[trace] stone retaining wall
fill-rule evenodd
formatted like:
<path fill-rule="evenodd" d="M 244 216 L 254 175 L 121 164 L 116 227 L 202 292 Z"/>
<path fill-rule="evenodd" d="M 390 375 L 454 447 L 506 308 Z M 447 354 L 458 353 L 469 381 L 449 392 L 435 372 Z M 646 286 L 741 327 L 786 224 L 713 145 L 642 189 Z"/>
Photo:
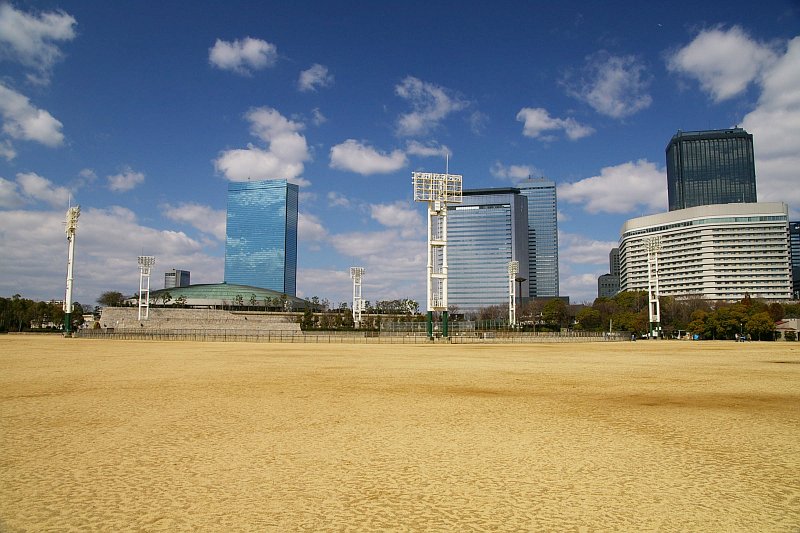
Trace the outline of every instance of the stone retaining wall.
<path fill-rule="evenodd" d="M 234 312 L 225 310 L 209 309 L 161 308 L 150 308 L 148 320 L 138 320 L 138 307 L 104 307 L 99 322 L 102 329 L 121 330 L 185 330 L 239 330 L 300 331 L 299 323 L 294 315 L 252 312 Z"/>

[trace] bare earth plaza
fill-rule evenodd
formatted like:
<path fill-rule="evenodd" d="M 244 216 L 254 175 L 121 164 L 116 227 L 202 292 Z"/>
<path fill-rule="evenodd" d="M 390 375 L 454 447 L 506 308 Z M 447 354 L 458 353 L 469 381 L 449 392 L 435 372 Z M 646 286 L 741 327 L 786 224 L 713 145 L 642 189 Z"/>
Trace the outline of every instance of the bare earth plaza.
<path fill-rule="evenodd" d="M 606 343 L 511 345 L 397 345 L 165 342 L 64 339 L 56 336 L 10 335 L 0 338 L 0 531 L 124 531 L 598 531 L 621 530 L 704 531 L 799 531 L 800 518 L 800 347 L 793 343 L 653 341 Z"/>

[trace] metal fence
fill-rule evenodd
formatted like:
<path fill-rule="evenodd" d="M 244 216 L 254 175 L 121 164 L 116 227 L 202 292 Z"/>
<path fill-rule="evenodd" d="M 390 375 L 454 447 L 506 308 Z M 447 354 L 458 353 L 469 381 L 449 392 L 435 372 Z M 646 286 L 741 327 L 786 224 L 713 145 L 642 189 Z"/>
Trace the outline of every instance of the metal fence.
<path fill-rule="evenodd" d="M 630 334 L 622 332 L 607 333 L 591 332 L 545 332 L 539 333 L 517 332 L 474 332 L 466 334 L 455 334 L 447 338 L 436 337 L 429 339 L 424 332 L 405 334 L 366 331 L 336 332 L 306 332 L 288 331 L 187 329 L 183 330 L 121 330 L 117 329 L 112 332 L 100 329 L 86 329 L 75 332 L 75 337 L 91 339 L 136 340 L 162 340 L 216 342 L 249 342 L 355 344 L 419 344 L 440 343 L 463 344 L 510 344 L 572 342 L 616 342 L 630 340 Z"/>

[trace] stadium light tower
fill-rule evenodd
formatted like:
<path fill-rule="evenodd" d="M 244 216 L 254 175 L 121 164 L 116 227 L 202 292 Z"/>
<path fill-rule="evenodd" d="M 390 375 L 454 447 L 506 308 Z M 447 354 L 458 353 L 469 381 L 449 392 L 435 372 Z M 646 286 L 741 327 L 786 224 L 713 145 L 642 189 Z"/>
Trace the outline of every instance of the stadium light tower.
<path fill-rule="evenodd" d="M 433 338 L 433 311 L 442 311 L 442 337 L 448 337 L 448 305 L 447 288 L 448 273 L 447 250 L 447 203 L 462 203 L 462 175 L 449 175 L 449 167 L 445 174 L 413 172 L 412 177 L 415 201 L 427 202 L 428 206 L 427 301 L 427 333 L 429 338 Z"/>
<path fill-rule="evenodd" d="M 152 256 L 139 256 L 138 261 L 140 272 L 139 294 L 138 319 L 140 320 L 149 318 L 149 304 L 150 282 L 150 271 L 155 262 L 155 258 Z"/>
<path fill-rule="evenodd" d="M 360 328 L 362 311 L 364 310 L 364 302 L 362 298 L 362 279 L 365 273 L 365 269 L 362 267 L 350 267 L 350 276 L 353 281 L 353 314 L 354 326 L 356 329 Z"/>
<path fill-rule="evenodd" d="M 662 250 L 661 236 L 655 236 L 645 239 L 645 244 L 648 255 L 648 287 L 650 334 L 650 338 L 659 335 L 661 330 L 660 317 L 659 287 L 658 280 L 658 253 Z"/>
<path fill-rule="evenodd" d="M 513 260 L 515 261 L 509 261 L 508 265 L 509 287 L 509 297 L 508 301 L 509 313 L 509 326 L 514 327 L 516 324 L 516 295 L 514 283 L 516 282 L 516 276 L 519 271 L 519 261 Z"/>
<path fill-rule="evenodd" d="M 68 243 L 68 257 L 66 283 L 66 292 L 64 304 L 64 309 L 65 315 L 64 322 L 65 334 L 69 335 L 72 331 L 72 309 L 73 303 L 72 299 L 73 283 L 73 268 L 75 240 L 78 221 L 80 210 L 79 206 L 69 207 L 66 214 L 65 231 Z"/>

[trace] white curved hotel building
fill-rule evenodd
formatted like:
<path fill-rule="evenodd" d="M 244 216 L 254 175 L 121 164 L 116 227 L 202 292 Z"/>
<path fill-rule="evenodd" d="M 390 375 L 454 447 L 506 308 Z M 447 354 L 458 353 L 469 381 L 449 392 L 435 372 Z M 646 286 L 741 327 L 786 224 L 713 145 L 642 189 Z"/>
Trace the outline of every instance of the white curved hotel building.
<path fill-rule="evenodd" d="M 791 280 L 788 237 L 788 206 L 783 203 L 737 203 L 700 206 L 641 217 L 629 220 L 622 226 L 620 238 L 620 291 L 647 290 L 648 282 L 646 238 L 661 237 L 661 250 L 658 254 L 658 281 L 660 295 L 679 297 L 699 297 L 716 300 L 741 300 L 745 295 L 772 300 L 791 298 Z"/>

